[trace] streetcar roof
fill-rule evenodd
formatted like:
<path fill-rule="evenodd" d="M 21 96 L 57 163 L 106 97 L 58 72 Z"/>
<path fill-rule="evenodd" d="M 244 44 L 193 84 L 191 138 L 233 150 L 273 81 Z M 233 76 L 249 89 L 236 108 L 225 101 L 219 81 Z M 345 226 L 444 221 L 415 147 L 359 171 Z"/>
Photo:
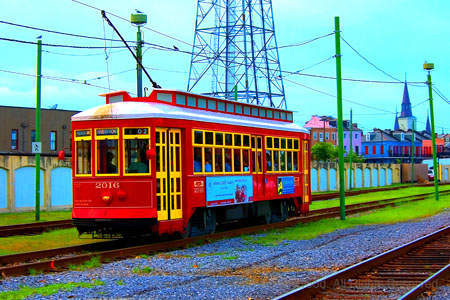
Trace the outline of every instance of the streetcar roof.
<path fill-rule="evenodd" d="M 164 103 L 144 102 L 138 102 L 129 101 L 125 102 L 119 102 L 103 105 L 89 109 L 72 116 L 72 121 L 79 121 L 111 119 L 130 119 L 155 118 L 176 119 L 189 120 L 201 122 L 219 123 L 229 125 L 264 128 L 269 129 L 297 132 L 301 132 L 309 134 L 308 130 L 294 123 L 243 116 L 229 114 L 169 105 Z"/>

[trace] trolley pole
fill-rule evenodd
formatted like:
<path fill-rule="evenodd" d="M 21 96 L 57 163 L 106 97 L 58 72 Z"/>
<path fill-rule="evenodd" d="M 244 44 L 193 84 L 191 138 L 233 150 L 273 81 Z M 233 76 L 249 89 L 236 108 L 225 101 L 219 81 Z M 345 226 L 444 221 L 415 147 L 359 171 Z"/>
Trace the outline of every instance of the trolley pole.
<path fill-rule="evenodd" d="M 352 109 L 350 109 L 350 144 L 349 161 L 349 190 L 353 189 L 352 188 L 352 154 L 353 156 L 352 139 L 353 139 L 352 132 L 353 125 L 352 118 Z"/>
<path fill-rule="evenodd" d="M 415 151 L 415 131 L 414 133 L 415 127 L 415 123 L 413 119 L 412 124 L 412 136 L 411 143 L 412 141 L 411 152 L 412 156 L 411 163 L 411 182 L 413 185 L 414 181 L 414 169 Z"/>
<path fill-rule="evenodd" d="M 341 64 L 340 41 L 340 25 L 339 18 L 337 15 L 335 18 L 335 32 L 336 54 L 337 94 L 338 125 L 338 140 L 339 162 L 339 178 L 340 200 L 340 219 L 345 221 L 345 174 L 344 163 L 343 130 L 343 123 L 342 100 L 342 87 Z"/>
<path fill-rule="evenodd" d="M 40 220 L 40 155 L 41 149 L 40 145 L 41 109 L 41 62 L 42 42 L 40 38 L 37 41 L 37 75 L 36 98 L 36 143 L 31 151 L 35 153 L 35 220 L 38 221 Z"/>
<path fill-rule="evenodd" d="M 428 80 L 427 82 L 429 90 L 430 113 L 431 121 L 432 137 L 433 159 L 434 184 L 435 190 L 435 198 L 438 202 L 439 199 L 438 180 L 437 154 L 435 131 L 434 112 L 433 106 L 432 89 L 432 83 L 430 71 L 434 69 L 434 64 L 432 63 L 424 63 L 423 67 L 428 73 Z"/>

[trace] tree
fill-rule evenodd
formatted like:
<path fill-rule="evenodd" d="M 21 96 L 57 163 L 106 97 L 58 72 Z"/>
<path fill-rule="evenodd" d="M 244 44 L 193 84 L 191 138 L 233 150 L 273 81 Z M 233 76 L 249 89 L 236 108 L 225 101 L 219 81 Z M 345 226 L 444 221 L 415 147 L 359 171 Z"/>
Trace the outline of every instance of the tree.
<path fill-rule="evenodd" d="M 314 145 L 311 149 L 311 159 L 325 162 L 327 161 L 336 159 L 338 156 L 338 149 L 334 147 L 331 143 L 319 142 Z"/>
<path fill-rule="evenodd" d="M 355 154 L 357 153 L 352 152 L 352 163 L 361 163 L 365 162 L 366 159 L 361 155 L 362 156 Z M 345 155 L 344 162 L 349 162 L 350 154 L 349 152 L 346 157 Z"/>

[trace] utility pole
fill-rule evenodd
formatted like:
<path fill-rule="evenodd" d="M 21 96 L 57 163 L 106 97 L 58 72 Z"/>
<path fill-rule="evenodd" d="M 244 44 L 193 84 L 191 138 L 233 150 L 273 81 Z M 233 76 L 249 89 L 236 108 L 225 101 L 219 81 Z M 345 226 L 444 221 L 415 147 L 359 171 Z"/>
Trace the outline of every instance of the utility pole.
<path fill-rule="evenodd" d="M 42 48 L 42 42 L 41 38 L 38 38 L 37 43 L 37 75 L 36 98 L 36 141 L 32 147 L 32 152 L 35 153 L 35 220 L 38 221 L 40 220 L 40 161 L 41 145 L 40 141 L 41 113 L 41 65 L 42 56 L 41 58 Z"/>
<path fill-rule="evenodd" d="M 353 125 L 352 118 L 352 109 L 350 109 L 350 144 L 349 161 L 349 178 L 350 176 L 349 185 L 349 190 L 353 189 L 352 188 L 352 152 L 353 154 L 352 141 L 353 138 L 352 133 L 352 129 Z"/>
<path fill-rule="evenodd" d="M 342 100 L 342 87 L 341 64 L 340 41 L 340 25 L 339 18 L 337 15 L 335 18 L 335 32 L 336 54 L 337 96 L 338 123 L 338 140 L 339 162 L 339 176 L 340 198 L 340 219 L 345 221 L 345 178 L 344 159 L 343 136 L 343 123 Z"/>
<path fill-rule="evenodd" d="M 433 107 L 432 88 L 432 83 L 431 76 L 430 72 L 434 69 L 434 64 L 432 63 L 424 63 L 423 67 L 428 73 L 428 80 L 427 82 L 429 90 L 430 113 L 431 122 L 432 136 L 433 163 L 434 180 L 435 194 L 435 198 L 438 202 L 439 199 L 438 180 L 437 152 L 435 132 L 434 111 Z"/>
<path fill-rule="evenodd" d="M 412 156 L 411 163 L 411 182 L 413 185 L 414 181 L 414 169 L 415 151 L 415 135 L 414 131 L 415 127 L 415 123 L 413 119 L 412 124 L 412 135 L 411 142 L 412 140 L 411 152 Z"/>

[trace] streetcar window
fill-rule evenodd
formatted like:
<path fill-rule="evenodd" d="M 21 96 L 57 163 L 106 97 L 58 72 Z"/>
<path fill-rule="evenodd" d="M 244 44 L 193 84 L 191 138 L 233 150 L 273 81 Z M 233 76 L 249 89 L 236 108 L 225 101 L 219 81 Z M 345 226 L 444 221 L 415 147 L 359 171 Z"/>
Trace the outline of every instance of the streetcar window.
<path fill-rule="evenodd" d="M 220 100 L 217 104 L 218 108 L 217 107 L 218 111 L 225 111 L 225 104 L 224 102 L 220 102 Z"/>
<path fill-rule="evenodd" d="M 267 116 L 268 118 L 272 118 L 273 115 L 273 111 L 271 110 L 267 110 Z"/>
<path fill-rule="evenodd" d="M 232 172 L 232 153 L 232 149 L 224 149 L 225 155 L 225 172 Z"/>
<path fill-rule="evenodd" d="M 258 108 L 252 107 L 252 116 L 258 116 Z"/>
<path fill-rule="evenodd" d="M 225 134 L 225 145 L 230 146 L 234 145 L 233 144 L 232 134 Z"/>
<path fill-rule="evenodd" d="M 286 120 L 287 119 L 286 114 L 286 112 L 281 112 L 281 118 L 282 120 Z"/>
<path fill-rule="evenodd" d="M 260 108 L 259 111 L 259 116 L 261 117 L 265 117 L 265 109 Z"/>
<path fill-rule="evenodd" d="M 234 146 L 241 146 L 241 135 L 239 134 L 235 134 L 234 137 Z"/>
<path fill-rule="evenodd" d="M 118 174 L 118 140 L 111 140 L 106 139 L 102 140 L 97 140 L 97 174 Z"/>
<path fill-rule="evenodd" d="M 296 138 L 294 141 L 294 149 L 297 150 L 299 149 L 299 142 Z"/>
<path fill-rule="evenodd" d="M 261 149 L 262 147 L 262 139 L 263 138 L 259 137 L 257 139 L 257 145 L 258 149 Z"/>
<path fill-rule="evenodd" d="M 103 128 L 95 130 L 96 148 L 96 174 L 101 175 L 119 175 L 119 160 L 118 137 L 119 137 L 117 128 Z"/>
<path fill-rule="evenodd" d="M 212 159 L 213 157 L 212 152 L 212 148 L 206 148 L 204 149 L 205 153 L 205 162 L 204 169 L 206 173 L 210 173 L 213 172 L 212 163 L 213 163 Z"/>
<path fill-rule="evenodd" d="M 176 104 L 185 106 L 186 104 L 186 97 L 184 95 L 176 94 Z"/>
<path fill-rule="evenodd" d="M 216 145 L 223 145 L 223 133 L 216 132 L 215 134 L 216 138 Z"/>
<path fill-rule="evenodd" d="M 233 113 L 234 111 L 234 104 L 228 103 L 226 105 L 226 111 L 230 113 Z"/>
<path fill-rule="evenodd" d="M 286 149 L 286 140 L 287 139 L 283 138 L 281 140 L 281 147 L 282 149 Z"/>
<path fill-rule="evenodd" d="M 243 146 L 245 147 L 249 147 L 250 145 L 250 139 L 249 135 L 243 135 Z"/>
<path fill-rule="evenodd" d="M 266 140 L 266 147 L 268 148 L 272 148 L 273 146 L 272 141 L 272 137 L 267 137 Z"/>
<path fill-rule="evenodd" d="M 202 148 L 198 147 L 194 147 L 194 173 L 203 172 L 202 157 Z"/>
<path fill-rule="evenodd" d="M 208 109 L 212 110 L 216 110 L 216 101 L 214 100 L 208 100 Z"/>
<path fill-rule="evenodd" d="M 280 117 L 280 112 L 278 111 L 274 111 L 274 117 L 275 119 L 279 119 Z"/>
<path fill-rule="evenodd" d="M 241 167 L 241 153 L 240 149 L 234 149 L 234 155 L 233 159 L 234 167 L 234 172 L 242 172 Z"/>
<path fill-rule="evenodd" d="M 272 171 L 272 152 L 270 150 L 266 150 L 266 157 L 267 167 L 267 171 Z"/>
<path fill-rule="evenodd" d="M 279 140 L 281 139 L 277 138 L 274 138 L 274 146 L 272 147 L 277 148 L 281 147 L 278 145 L 280 145 Z"/>
<path fill-rule="evenodd" d="M 243 172 L 249 172 L 249 150 L 247 149 L 242 149 L 242 160 L 243 168 Z"/>
<path fill-rule="evenodd" d="M 297 171 L 298 169 L 298 152 L 294 152 L 293 155 L 293 171 Z"/>
<path fill-rule="evenodd" d="M 75 142 L 76 152 L 76 174 L 83 175 L 90 175 L 92 171 L 91 170 L 91 141 L 89 140 L 81 140 Z"/>
<path fill-rule="evenodd" d="M 193 97 L 188 96 L 187 98 L 188 102 L 187 101 L 188 105 L 188 106 L 192 107 L 196 107 L 196 99 L 197 98 Z"/>
<path fill-rule="evenodd" d="M 125 173 L 132 173 L 149 174 L 149 161 L 146 157 L 146 151 L 149 145 L 149 139 L 126 139 L 124 140 L 125 168 Z"/>
<path fill-rule="evenodd" d="M 211 145 L 214 144 L 214 136 L 213 132 L 205 132 L 205 144 Z"/>
<path fill-rule="evenodd" d="M 288 149 L 293 149 L 292 143 L 292 139 L 288 139 Z"/>
<path fill-rule="evenodd" d="M 284 151 L 280 151 L 280 171 L 286 171 L 286 152 Z"/>
<path fill-rule="evenodd" d="M 240 114 L 242 114 L 242 105 L 240 105 L 236 104 L 235 107 L 235 113 Z"/>
<path fill-rule="evenodd" d="M 287 169 L 285 170 L 289 171 L 293 171 L 292 164 L 292 160 L 293 152 L 289 152 L 291 151 L 287 152 Z"/>
<path fill-rule="evenodd" d="M 244 106 L 244 115 L 250 115 L 250 107 L 246 106 Z"/>
<path fill-rule="evenodd" d="M 223 149 L 219 148 L 218 150 L 217 148 L 213 151 L 215 151 L 215 163 L 214 161 L 215 167 L 215 172 L 219 172 L 219 173 L 223 172 Z"/>
<path fill-rule="evenodd" d="M 200 98 L 198 98 L 198 107 L 201 108 L 206 108 L 206 99 Z"/>
<path fill-rule="evenodd" d="M 273 151 L 273 171 L 279 171 L 279 152 L 277 151 Z"/>
<path fill-rule="evenodd" d="M 195 131 L 194 134 L 194 143 L 197 144 L 203 144 L 203 132 L 201 131 Z"/>
<path fill-rule="evenodd" d="M 288 113 L 287 115 L 287 119 L 288 121 L 292 121 L 293 119 L 293 114 L 292 113 Z"/>
<path fill-rule="evenodd" d="M 172 103 L 172 94 L 164 93 L 157 93 L 157 99 L 158 101 L 162 101 L 170 103 Z"/>

